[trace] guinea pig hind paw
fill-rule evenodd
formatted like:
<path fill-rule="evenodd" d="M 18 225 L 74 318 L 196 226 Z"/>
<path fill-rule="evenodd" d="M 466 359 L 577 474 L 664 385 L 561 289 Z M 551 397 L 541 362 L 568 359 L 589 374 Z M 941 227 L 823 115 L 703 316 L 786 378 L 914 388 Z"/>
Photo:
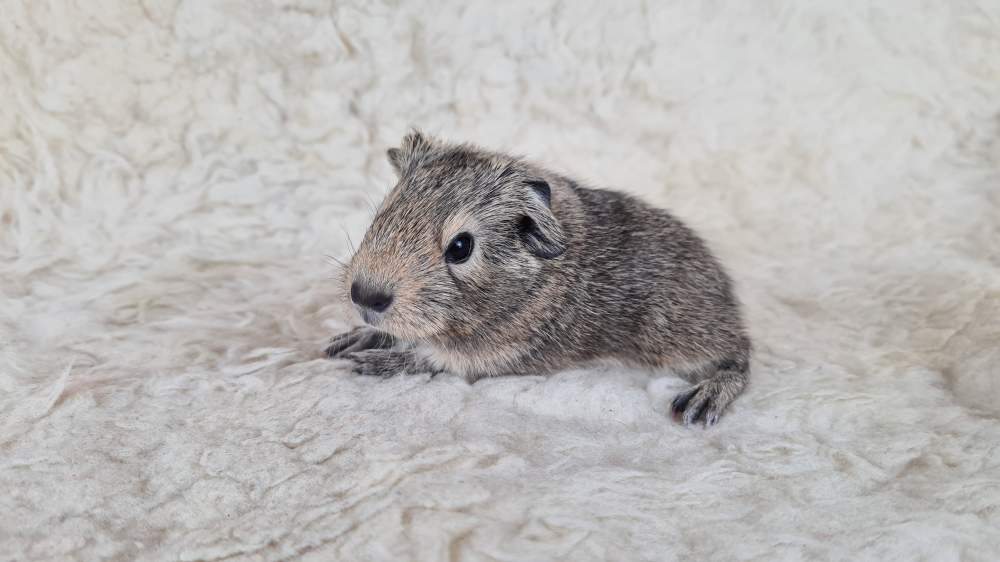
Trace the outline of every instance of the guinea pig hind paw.
<path fill-rule="evenodd" d="M 707 426 L 715 425 L 718 421 L 728 402 L 724 402 L 724 392 L 715 381 L 710 380 L 701 383 L 692 388 L 677 395 L 672 402 L 671 408 L 674 419 L 681 422 L 685 425 L 692 425 L 701 421 Z"/>

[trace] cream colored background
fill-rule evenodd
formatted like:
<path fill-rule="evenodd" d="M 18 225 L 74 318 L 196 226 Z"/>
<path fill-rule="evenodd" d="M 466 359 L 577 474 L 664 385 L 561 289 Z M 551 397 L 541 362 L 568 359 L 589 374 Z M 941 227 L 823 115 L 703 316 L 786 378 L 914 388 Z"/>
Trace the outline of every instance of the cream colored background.
<path fill-rule="evenodd" d="M 0 38 L 0 559 L 161 560 L 621 560 L 760 559 L 993 560 L 1000 544 L 1000 3 L 982 2 L 625 2 L 397 3 L 284 1 L 2 1 Z M 355 320 L 338 302 L 326 254 L 344 257 L 393 177 L 383 155 L 412 124 L 445 136 L 525 153 L 597 185 L 617 187 L 674 210 L 704 233 L 735 275 L 758 346 L 753 385 L 717 429 L 684 429 L 667 420 L 668 399 L 684 385 L 676 379 L 614 369 L 466 383 L 449 376 L 362 380 L 318 356 L 325 339 Z"/>

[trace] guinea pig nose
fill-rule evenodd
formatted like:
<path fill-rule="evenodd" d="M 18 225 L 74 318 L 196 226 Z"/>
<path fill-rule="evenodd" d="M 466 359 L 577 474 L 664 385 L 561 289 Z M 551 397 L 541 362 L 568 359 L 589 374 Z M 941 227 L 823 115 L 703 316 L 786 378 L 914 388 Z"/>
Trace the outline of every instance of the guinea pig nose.
<path fill-rule="evenodd" d="M 367 285 L 354 281 L 351 286 L 351 300 L 356 304 L 370 309 L 380 313 L 388 309 L 393 300 L 392 294 L 375 289 Z"/>

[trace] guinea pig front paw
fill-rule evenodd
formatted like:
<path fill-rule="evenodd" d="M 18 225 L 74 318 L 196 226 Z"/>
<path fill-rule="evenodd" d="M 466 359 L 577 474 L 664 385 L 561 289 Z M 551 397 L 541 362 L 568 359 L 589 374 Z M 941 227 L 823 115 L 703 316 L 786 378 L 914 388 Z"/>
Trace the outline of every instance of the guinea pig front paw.
<path fill-rule="evenodd" d="M 392 347 L 396 343 L 393 337 L 386 333 L 367 326 L 362 326 L 336 336 L 332 339 L 325 350 L 325 355 L 330 358 L 342 358 L 347 354 L 372 349 L 386 349 Z"/>
<path fill-rule="evenodd" d="M 411 353 L 404 351 L 377 349 L 371 349 L 344 354 L 339 357 L 352 361 L 353 365 L 352 369 L 355 373 L 366 376 L 373 376 L 385 378 L 410 371 L 414 359 Z"/>

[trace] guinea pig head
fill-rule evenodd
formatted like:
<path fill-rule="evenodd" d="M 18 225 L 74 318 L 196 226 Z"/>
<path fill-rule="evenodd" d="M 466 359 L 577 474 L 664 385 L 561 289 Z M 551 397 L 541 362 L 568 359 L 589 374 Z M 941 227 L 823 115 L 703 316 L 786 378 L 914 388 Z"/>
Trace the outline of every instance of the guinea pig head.
<path fill-rule="evenodd" d="M 415 131 L 404 137 L 400 147 L 388 150 L 388 159 L 399 175 L 399 181 L 378 208 L 372 222 L 345 272 L 351 299 L 364 321 L 401 339 L 410 341 L 433 340 L 448 342 L 466 339 L 509 328 L 517 314 L 545 284 L 545 268 L 559 260 L 566 249 L 567 237 L 555 213 L 560 203 L 543 171 L 514 158 L 464 145 L 445 144 Z"/>

